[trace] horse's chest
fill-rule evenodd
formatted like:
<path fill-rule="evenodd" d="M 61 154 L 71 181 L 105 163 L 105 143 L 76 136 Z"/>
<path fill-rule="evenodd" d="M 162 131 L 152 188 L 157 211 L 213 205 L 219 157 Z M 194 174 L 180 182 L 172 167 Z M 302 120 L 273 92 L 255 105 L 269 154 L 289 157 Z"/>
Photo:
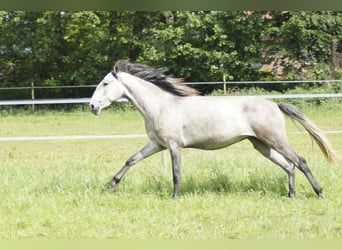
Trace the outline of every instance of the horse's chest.
<path fill-rule="evenodd" d="M 167 142 L 166 138 L 167 136 L 165 132 L 166 131 L 165 128 L 155 121 L 151 120 L 145 120 L 145 128 L 148 136 L 150 140 L 158 142 L 161 145 L 166 147 Z"/>

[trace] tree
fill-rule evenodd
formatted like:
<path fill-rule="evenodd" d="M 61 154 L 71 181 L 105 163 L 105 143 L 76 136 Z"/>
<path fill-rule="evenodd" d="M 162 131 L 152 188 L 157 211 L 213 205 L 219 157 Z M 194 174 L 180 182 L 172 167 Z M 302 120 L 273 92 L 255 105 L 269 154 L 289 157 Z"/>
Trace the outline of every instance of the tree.
<path fill-rule="evenodd" d="M 332 59 L 332 52 L 331 47 L 334 40 L 341 40 L 342 22 L 342 18 L 341 13 L 328 11 L 301 11 L 297 12 L 290 12 L 286 13 L 286 19 L 280 23 L 276 18 L 269 30 L 269 34 L 271 38 L 271 45 L 276 53 L 281 65 L 285 67 L 284 74 L 289 78 L 297 78 L 321 79 L 330 78 L 334 69 L 330 67 Z M 274 14 L 279 16 L 279 13 L 271 13 Z"/>
<path fill-rule="evenodd" d="M 163 12 L 165 22 L 160 23 L 147 31 L 149 39 L 149 41 L 145 41 L 145 48 L 142 55 L 138 59 L 144 62 L 151 62 L 152 65 L 158 65 L 167 66 L 170 70 L 191 81 L 218 80 L 222 79 L 223 74 L 227 75 L 229 79 L 243 79 L 247 80 L 256 78 L 256 71 L 252 68 L 261 61 L 259 59 L 259 49 L 261 42 L 260 37 L 263 29 L 262 22 L 260 15 L 255 15 L 251 17 L 246 16 L 243 12 L 186 12 L 180 11 L 174 12 L 170 11 L 168 12 Z"/>
<path fill-rule="evenodd" d="M 72 85 L 95 84 L 100 80 L 103 74 L 112 68 L 116 60 L 125 59 L 157 67 L 167 68 L 169 72 L 188 81 L 220 81 L 224 74 L 228 80 L 257 80 L 262 77 L 266 78 L 299 79 L 297 78 L 315 79 L 330 78 L 334 71 L 331 61 L 332 53 L 331 47 L 333 40 L 342 44 L 342 12 L 328 11 L 284 12 L 280 11 L 261 12 L 257 11 L 123 11 L 38 11 L 33 12 L 13 11 L 7 12 L 1 11 L 0 16 L 0 86 L 30 86 L 33 81 L 37 85 Z M 271 62 L 275 69 L 283 69 L 282 76 L 275 72 L 262 72 L 261 66 Z M 55 96 L 57 91 L 44 91 L 44 97 Z M 71 90 L 65 90 L 62 96 L 75 96 Z M 206 92 L 210 92 L 213 87 L 204 87 Z"/>
<path fill-rule="evenodd" d="M 67 82 L 71 85 L 94 84 L 99 78 L 98 74 L 99 70 L 105 68 L 102 66 L 108 64 L 107 46 L 108 40 L 108 21 L 104 18 L 107 16 L 101 18 L 98 13 L 91 11 L 83 11 L 79 12 L 66 12 L 62 15 L 65 20 L 65 24 L 63 37 L 63 41 L 65 48 L 65 52 L 62 56 L 63 63 L 67 69 L 67 71 L 63 71 L 58 80 L 62 82 Z"/>

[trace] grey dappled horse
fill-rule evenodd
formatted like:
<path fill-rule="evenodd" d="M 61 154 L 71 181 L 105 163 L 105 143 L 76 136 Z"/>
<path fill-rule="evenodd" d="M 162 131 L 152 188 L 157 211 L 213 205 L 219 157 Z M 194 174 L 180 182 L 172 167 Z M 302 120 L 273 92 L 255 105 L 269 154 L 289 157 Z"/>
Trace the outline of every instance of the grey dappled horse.
<path fill-rule="evenodd" d="M 247 139 L 251 142 L 256 150 L 282 168 L 288 174 L 289 196 L 295 196 L 295 167 L 302 171 L 319 197 L 323 196 L 322 189 L 315 179 L 308 166 L 305 159 L 297 154 L 289 145 L 286 134 L 284 118 L 282 112 L 300 123 L 314 139 L 330 162 L 334 163 L 336 159 L 328 140 L 315 124 L 311 121 L 293 105 L 285 104 L 278 104 L 265 99 L 249 96 L 226 96 L 222 97 L 212 96 L 199 96 L 197 91 L 185 85 L 181 79 L 165 75 L 163 69 L 156 69 L 140 64 L 135 64 L 121 60 L 116 63 L 112 72 L 108 73 L 98 85 L 92 97 L 89 105 L 91 110 L 95 115 L 99 115 L 102 110 L 120 98 L 126 98 L 137 108 L 144 118 L 146 131 L 150 141 L 143 149 L 128 159 L 124 166 L 114 177 L 108 187 L 112 192 L 128 169 L 143 159 L 168 148 L 171 156 L 174 189 L 173 196 L 179 196 L 180 192 L 181 162 L 181 148 L 195 148 L 209 150 L 219 149 Z"/>

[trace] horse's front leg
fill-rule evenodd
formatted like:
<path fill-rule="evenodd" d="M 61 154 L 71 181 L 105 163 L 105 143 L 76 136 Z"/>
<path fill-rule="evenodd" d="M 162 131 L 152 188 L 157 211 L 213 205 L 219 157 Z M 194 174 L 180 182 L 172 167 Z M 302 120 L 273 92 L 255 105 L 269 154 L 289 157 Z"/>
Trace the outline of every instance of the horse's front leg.
<path fill-rule="evenodd" d="M 108 187 L 110 192 L 114 191 L 116 187 L 116 186 L 127 171 L 134 165 L 140 161 L 152 155 L 165 149 L 165 148 L 156 142 L 152 141 L 150 141 L 143 149 L 128 159 L 125 164 L 122 168 L 113 178 Z"/>
<path fill-rule="evenodd" d="M 179 197 L 180 195 L 180 191 L 181 171 L 181 149 L 178 145 L 178 144 L 171 142 L 169 142 L 169 149 L 171 157 L 172 165 L 173 182 L 174 186 L 173 196 L 175 197 Z"/>

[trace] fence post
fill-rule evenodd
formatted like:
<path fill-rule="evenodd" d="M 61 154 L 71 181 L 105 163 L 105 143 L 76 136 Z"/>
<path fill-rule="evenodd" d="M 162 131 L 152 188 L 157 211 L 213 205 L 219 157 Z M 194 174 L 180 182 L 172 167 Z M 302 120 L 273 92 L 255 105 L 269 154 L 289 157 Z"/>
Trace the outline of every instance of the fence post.
<path fill-rule="evenodd" d="M 224 73 L 223 75 L 223 89 L 225 96 L 227 92 L 226 83 L 226 77 Z"/>
<path fill-rule="evenodd" d="M 33 80 L 31 83 L 31 97 L 32 101 L 36 100 L 35 99 L 34 84 Z M 32 109 L 34 113 L 35 110 L 35 106 L 34 101 L 32 104 Z"/>

